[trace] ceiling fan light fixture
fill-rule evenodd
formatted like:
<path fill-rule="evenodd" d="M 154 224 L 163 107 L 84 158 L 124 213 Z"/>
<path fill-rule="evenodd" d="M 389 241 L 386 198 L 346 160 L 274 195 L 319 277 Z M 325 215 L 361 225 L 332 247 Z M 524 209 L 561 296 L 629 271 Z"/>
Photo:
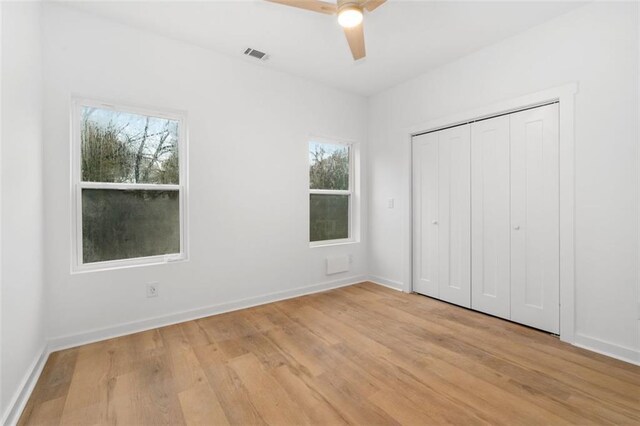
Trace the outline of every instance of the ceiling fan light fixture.
<path fill-rule="evenodd" d="M 338 14 L 338 22 L 342 27 L 347 28 L 351 28 L 361 24 L 363 19 L 363 15 L 362 11 L 359 7 L 355 6 L 346 6 L 341 9 Z"/>

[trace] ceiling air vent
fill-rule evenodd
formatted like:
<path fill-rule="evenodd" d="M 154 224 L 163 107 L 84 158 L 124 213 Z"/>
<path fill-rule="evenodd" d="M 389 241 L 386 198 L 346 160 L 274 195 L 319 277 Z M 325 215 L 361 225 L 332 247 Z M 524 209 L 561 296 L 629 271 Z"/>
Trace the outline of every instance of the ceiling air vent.
<path fill-rule="evenodd" d="M 251 48 L 247 48 L 244 52 L 245 55 L 261 60 L 266 60 L 269 56 L 265 53 Z"/>

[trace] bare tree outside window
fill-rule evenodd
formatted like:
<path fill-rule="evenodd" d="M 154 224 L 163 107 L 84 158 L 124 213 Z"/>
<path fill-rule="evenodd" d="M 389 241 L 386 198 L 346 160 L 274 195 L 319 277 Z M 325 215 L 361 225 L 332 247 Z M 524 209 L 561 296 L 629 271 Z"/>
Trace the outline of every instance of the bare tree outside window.
<path fill-rule="evenodd" d="M 82 181 L 93 182 L 179 184 L 178 141 L 178 122 L 173 120 L 88 107 L 84 107 L 82 114 L 81 145 L 82 155 Z"/>
<path fill-rule="evenodd" d="M 341 190 L 349 190 L 349 147 L 345 145 L 332 145 L 316 143 L 310 143 L 310 189 Z"/>

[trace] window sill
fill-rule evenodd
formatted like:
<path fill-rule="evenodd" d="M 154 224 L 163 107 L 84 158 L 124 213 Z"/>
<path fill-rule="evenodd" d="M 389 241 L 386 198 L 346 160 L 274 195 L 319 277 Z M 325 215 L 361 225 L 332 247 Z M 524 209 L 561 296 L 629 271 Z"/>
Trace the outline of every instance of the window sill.
<path fill-rule="evenodd" d="M 176 255 L 174 256 L 157 256 L 131 259 L 90 263 L 92 264 L 75 265 L 72 267 L 71 274 L 79 274 L 93 272 L 101 272 L 149 266 L 155 266 L 168 264 L 185 262 L 189 260 L 186 255 Z"/>
<path fill-rule="evenodd" d="M 312 242 L 309 243 L 309 247 L 312 248 L 328 247 L 337 246 L 357 244 L 359 243 L 359 241 L 351 239 L 347 239 L 343 240 L 332 240 Z"/>

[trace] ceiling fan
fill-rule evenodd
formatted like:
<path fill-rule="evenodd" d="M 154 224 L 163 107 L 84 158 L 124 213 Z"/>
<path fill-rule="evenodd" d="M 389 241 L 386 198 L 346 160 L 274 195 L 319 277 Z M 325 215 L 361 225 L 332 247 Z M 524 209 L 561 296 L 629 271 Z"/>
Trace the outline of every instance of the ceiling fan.
<path fill-rule="evenodd" d="M 354 60 L 359 60 L 366 56 L 364 39 L 363 22 L 363 10 L 365 9 L 370 12 L 382 5 L 387 0 L 337 0 L 337 4 L 333 4 L 318 0 L 265 0 L 271 2 L 299 8 L 330 15 L 337 15 L 338 22 L 343 28 Z"/>

